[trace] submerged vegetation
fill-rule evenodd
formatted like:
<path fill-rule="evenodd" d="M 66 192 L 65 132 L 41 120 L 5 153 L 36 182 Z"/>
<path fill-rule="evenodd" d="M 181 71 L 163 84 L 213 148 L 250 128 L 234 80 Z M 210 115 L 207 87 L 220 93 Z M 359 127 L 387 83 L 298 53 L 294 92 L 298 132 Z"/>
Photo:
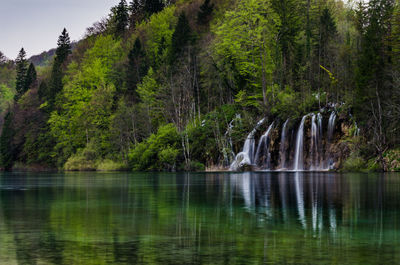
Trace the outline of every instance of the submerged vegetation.
<path fill-rule="evenodd" d="M 374 170 L 398 170 L 400 158 L 398 150 L 400 145 L 400 6 L 397 0 L 372 0 L 365 2 L 323 0 L 256 0 L 130 1 L 121 0 L 119 4 L 111 9 L 109 16 L 88 28 L 85 37 L 72 45 L 66 29 L 60 34 L 54 56 L 49 63 L 37 67 L 29 61 L 23 48 L 14 62 L 0 54 L 0 110 L 2 130 L 0 141 L 1 167 L 7 170 L 12 169 L 15 164 L 72 170 L 203 170 L 207 167 L 226 167 L 231 163 L 236 153 L 240 152 L 247 135 L 262 116 L 283 123 L 289 118 L 298 124 L 304 114 L 330 108 L 347 117 L 358 126 L 348 128 L 348 134 L 357 137 L 336 139 L 346 143 L 348 160 L 342 163 L 344 170 L 358 170 L 365 167 Z"/>

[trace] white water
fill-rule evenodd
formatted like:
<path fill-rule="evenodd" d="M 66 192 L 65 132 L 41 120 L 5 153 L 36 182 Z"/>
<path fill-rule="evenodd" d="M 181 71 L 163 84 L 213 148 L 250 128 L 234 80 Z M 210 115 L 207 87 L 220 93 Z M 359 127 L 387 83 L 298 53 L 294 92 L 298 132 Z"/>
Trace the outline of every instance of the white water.
<path fill-rule="evenodd" d="M 265 119 L 266 118 L 263 118 L 257 123 L 255 127 L 246 138 L 242 151 L 236 155 L 235 159 L 232 163 L 230 167 L 230 170 L 235 171 L 245 165 L 252 165 L 254 160 L 254 156 L 255 142 L 254 136 L 260 126 L 264 123 Z"/>
<path fill-rule="evenodd" d="M 333 163 L 330 151 L 329 149 L 330 149 L 332 143 L 335 126 L 336 115 L 334 111 L 332 111 L 328 123 L 328 152 L 325 168 L 326 169 L 328 170 L 332 168 L 333 164 Z"/>
<path fill-rule="evenodd" d="M 229 155 L 228 152 L 224 152 L 224 160 L 229 163 L 231 163 L 232 160 L 235 156 L 233 149 L 233 144 L 232 140 L 231 133 L 234 127 L 234 123 L 241 120 L 241 116 L 240 114 L 236 114 L 236 116 L 229 122 L 228 127 L 225 133 L 225 136 L 227 140 Z"/>
<path fill-rule="evenodd" d="M 330 143 L 333 137 L 333 133 L 335 126 L 336 115 L 334 111 L 333 111 L 330 116 L 328 123 L 328 139 L 329 143 Z"/>
<path fill-rule="evenodd" d="M 304 122 L 308 115 L 304 115 L 302 119 L 299 127 L 297 132 L 296 141 L 295 158 L 294 163 L 293 170 L 297 171 L 302 170 L 304 169 L 303 160 L 303 148 L 304 128 Z"/>
<path fill-rule="evenodd" d="M 311 157 L 311 170 L 315 170 L 316 168 L 316 162 L 318 154 L 317 141 L 317 129 L 316 118 L 315 114 L 312 114 L 311 129 L 311 139 L 310 143 Z"/>
<path fill-rule="evenodd" d="M 320 112 L 317 114 L 318 126 L 317 144 L 318 152 L 318 160 L 319 166 L 318 164 L 318 169 L 322 169 L 323 165 L 324 158 L 323 151 L 323 133 L 322 120 L 323 118 Z"/>
<path fill-rule="evenodd" d="M 281 136 L 280 149 L 280 169 L 285 169 L 286 167 L 286 139 L 287 125 L 289 121 L 289 119 L 287 119 L 284 124 L 282 128 Z"/>
<path fill-rule="evenodd" d="M 297 129 L 295 137 L 295 143 L 291 143 L 291 137 L 288 137 L 289 118 L 282 126 L 281 137 L 278 157 L 271 156 L 275 153 L 271 153 L 271 140 L 275 140 L 275 138 L 271 139 L 274 123 L 272 123 L 261 137 L 256 148 L 256 141 L 254 137 L 256 133 L 263 124 L 265 119 L 260 120 L 253 130 L 247 137 L 241 152 L 237 154 L 235 159 L 230 168 L 232 170 L 237 170 L 241 168 L 245 165 L 256 166 L 262 169 L 274 170 L 273 169 L 285 170 L 289 167 L 294 171 L 310 170 L 313 171 L 330 170 L 334 165 L 333 155 L 330 152 L 331 147 L 334 140 L 335 124 L 337 116 L 334 110 L 330 114 L 326 130 L 326 134 L 323 128 L 323 117 L 321 113 L 313 114 L 308 114 L 303 117 Z M 311 115 L 311 127 L 309 136 L 304 136 L 304 129 L 305 121 Z M 294 146 L 293 154 L 293 158 L 289 159 L 290 152 L 290 146 Z M 304 152 L 308 152 L 307 158 L 308 166 L 306 166 L 304 161 L 305 157 Z M 305 137 L 311 137 L 307 140 L 307 150 L 304 150 Z M 308 140 L 311 142 L 308 145 Z"/>
<path fill-rule="evenodd" d="M 269 150 L 269 146 L 270 134 L 274 124 L 273 122 L 268 128 L 266 132 L 261 136 L 257 149 L 254 162 L 258 166 L 262 167 L 266 169 L 270 169 L 271 154 L 270 154 Z"/>

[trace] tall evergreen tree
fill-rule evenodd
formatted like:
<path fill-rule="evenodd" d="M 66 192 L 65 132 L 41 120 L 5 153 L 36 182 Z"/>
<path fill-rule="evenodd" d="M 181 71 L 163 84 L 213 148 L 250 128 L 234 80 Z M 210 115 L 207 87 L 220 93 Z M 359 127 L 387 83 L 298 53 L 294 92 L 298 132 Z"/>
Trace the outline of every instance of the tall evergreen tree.
<path fill-rule="evenodd" d="M 171 45 L 171 49 L 170 60 L 171 64 L 175 61 L 177 57 L 184 49 L 186 45 L 190 43 L 191 37 L 191 29 L 188 21 L 186 16 L 184 12 L 182 12 L 178 18 L 178 22 L 175 28 L 175 30 L 172 36 Z"/>
<path fill-rule="evenodd" d="M 71 44 L 69 35 L 65 27 L 58 39 L 57 44 L 56 55 L 56 59 L 58 62 L 62 64 L 66 59 L 71 52 Z"/>
<path fill-rule="evenodd" d="M 384 98 L 392 98 L 392 89 L 387 85 L 388 81 L 387 71 L 390 67 L 390 63 L 387 55 L 388 48 L 386 40 L 390 33 L 394 2 L 393 0 L 370 0 L 364 14 L 358 14 L 359 20 L 362 24 L 358 26 L 361 36 L 361 46 L 356 73 L 356 88 L 355 109 L 357 117 L 370 125 L 369 131 L 371 132 L 371 139 L 383 168 L 385 168 L 383 156 L 386 146 L 386 127 L 389 125 L 385 123 L 384 114 L 385 110 L 382 102 Z"/>
<path fill-rule="evenodd" d="M 58 39 L 57 44 L 58 46 L 56 50 L 56 54 L 53 65 L 52 70 L 50 84 L 50 88 L 47 97 L 51 106 L 53 105 L 56 95 L 62 90 L 63 86 L 62 82 L 63 74 L 62 67 L 68 56 L 71 52 L 71 47 L 70 38 L 68 33 L 66 29 L 64 28 L 61 34 Z"/>
<path fill-rule="evenodd" d="M 162 0 L 144 0 L 144 10 L 149 16 L 155 13 L 157 13 L 163 10 L 164 6 L 164 4 Z"/>
<path fill-rule="evenodd" d="M 324 59 L 329 52 L 328 49 L 328 45 L 337 32 L 336 24 L 331 14 L 331 12 L 328 8 L 324 8 L 320 17 L 320 42 L 319 46 L 320 50 L 320 54 L 321 54 L 323 59 L 322 62 L 323 65 L 326 65 L 326 61 Z"/>
<path fill-rule="evenodd" d="M 24 93 L 31 88 L 31 86 L 35 85 L 37 80 L 37 75 L 36 70 L 33 64 L 34 63 L 30 63 L 30 64 L 27 71 L 25 79 Z"/>
<path fill-rule="evenodd" d="M 281 56 L 280 64 L 282 69 L 279 76 L 280 83 L 282 87 L 290 83 L 293 85 L 292 78 L 293 62 L 294 58 L 294 53 L 296 46 L 296 39 L 300 31 L 300 16 L 298 12 L 298 1 L 294 0 L 272 0 L 271 3 L 274 10 L 280 19 L 280 23 L 278 27 L 278 40 Z"/>
<path fill-rule="evenodd" d="M 145 61 L 145 55 L 143 51 L 141 43 L 139 38 L 137 38 L 132 49 L 130 51 L 128 55 L 128 59 L 127 80 L 127 87 L 128 93 L 132 98 L 133 102 L 136 102 L 137 100 L 136 85 L 140 82 L 142 77 L 147 74 L 147 65 Z"/>
<path fill-rule="evenodd" d="M 25 81 L 27 69 L 26 51 L 22 47 L 16 59 L 16 70 L 17 74 L 16 79 L 16 94 L 14 99 L 16 101 L 22 96 L 25 91 Z"/>
<path fill-rule="evenodd" d="M 129 22 L 129 18 L 128 7 L 126 1 L 127 0 L 121 0 L 118 5 L 114 7 L 111 9 L 112 13 L 113 20 L 114 26 L 114 31 L 115 35 L 119 36 L 123 35 L 127 27 Z"/>
<path fill-rule="evenodd" d="M 211 14 L 212 14 L 214 6 L 214 4 L 210 4 L 210 0 L 205 0 L 203 4 L 200 7 L 200 9 L 197 16 L 197 22 L 200 24 L 206 24 L 209 20 Z"/>
<path fill-rule="evenodd" d="M 129 19 L 130 27 L 134 27 L 136 23 L 142 19 L 144 14 L 143 13 L 143 4 L 141 0 L 132 0 L 129 4 L 128 8 L 129 12 Z"/>

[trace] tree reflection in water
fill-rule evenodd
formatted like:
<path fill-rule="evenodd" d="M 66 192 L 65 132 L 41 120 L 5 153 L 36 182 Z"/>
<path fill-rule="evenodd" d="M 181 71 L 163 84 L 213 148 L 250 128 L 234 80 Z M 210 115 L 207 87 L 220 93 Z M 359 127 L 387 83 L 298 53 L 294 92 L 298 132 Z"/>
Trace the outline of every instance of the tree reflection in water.
<path fill-rule="evenodd" d="M 400 174 L 378 175 L 321 173 L 315 172 L 248 172 L 244 173 L 156 173 L 129 174 L 125 173 L 5 174 L 0 175 L 0 261 L 6 263 L 33 264 L 41 263 L 64 264 L 116 264 L 148 263 L 153 264 L 248 263 L 312 263 L 318 261 L 325 263 L 393 263 L 400 258 L 400 249 L 398 221 L 400 217 Z"/>

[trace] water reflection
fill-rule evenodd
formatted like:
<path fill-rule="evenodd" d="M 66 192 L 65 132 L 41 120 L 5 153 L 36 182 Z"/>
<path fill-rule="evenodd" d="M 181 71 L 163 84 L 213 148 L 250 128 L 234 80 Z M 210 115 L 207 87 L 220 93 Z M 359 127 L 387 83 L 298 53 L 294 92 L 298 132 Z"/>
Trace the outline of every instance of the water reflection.
<path fill-rule="evenodd" d="M 51 174 L 4 174 L 0 176 L 0 262 L 5 263 L 32 264 L 43 263 L 66 264 L 83 263 L 87 264 L 112 263 L 126 264 L 143 263 L 157 264 L 248 263 L 311 263 L 314 259 L 327 263 L 395 263 L 400 257 L 399 221 L 400 217 L 400 174 L 379 175 L 318 173 L 314 172 L 275 172 L 251 173 L 237 174 L 219 173 L 199 174 L 180 173 L 174 174 L 101 174 L 97 173 Z"/>

